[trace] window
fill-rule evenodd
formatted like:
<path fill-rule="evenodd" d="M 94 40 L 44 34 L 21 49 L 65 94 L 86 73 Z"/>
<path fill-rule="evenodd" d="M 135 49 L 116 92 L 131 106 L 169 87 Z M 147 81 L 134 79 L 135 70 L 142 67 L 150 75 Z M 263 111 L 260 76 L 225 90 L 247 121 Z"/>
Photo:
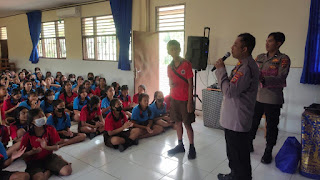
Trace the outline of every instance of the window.
<path fill-rule="evenodd" d="M 116 54 L 117 50 L 116 29 L 115 28 L 113 17 L 111 14 L 106 16 L 93 17 L 83 18 L 82 21 L 82 26 L 83 52 L 85 60 L 104 60 L 117 61 Z"/>
<path fill-rule="evenodd" d="M 65 35 L 64 26 L 64 22 L 63 20 L 61 21 L 48 22 L 42 23 L 42 28 L 39 41 L 38 46 L 39 57 L 48 58 L 57 58 L 59 59 L 66 58 L 66 54 Z"/>
<path fill-rule="evenodd" d="M 6 27 L 0 27 L 0 40 L 7 40 L 7 31 Z"/>
<path fill-rule="evenodd" d="M 167 76 L 167 68 L 168 64 L 172 61 L 172 57 L 167 53 L 167 43 L 171 40 L 176 40 L 180 43 L 181 51 L 180 56 L 183 57 L 184 51 L 184 45 L 185 23 L 185 5 L 172 5 L 174 6 L 156 7 L 156 29 L 159 33 L 159 68 L 160 78 L 159 82 L 160 82 L 159 86 L 161 91 L 166 95 L 170 94 L 169 80 Z"/>

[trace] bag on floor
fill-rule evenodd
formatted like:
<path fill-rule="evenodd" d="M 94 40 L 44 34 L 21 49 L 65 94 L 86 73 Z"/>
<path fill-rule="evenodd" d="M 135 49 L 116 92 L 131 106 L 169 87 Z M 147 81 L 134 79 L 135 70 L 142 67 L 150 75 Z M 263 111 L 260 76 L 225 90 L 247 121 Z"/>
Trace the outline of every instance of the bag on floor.
<path fill-rule="evenodd" d="M 301 158 L 301 145 L 298 140 L 294 137 L 288 137 L 279 151 L 275 158 L 276 167 L 282 171 L 283 172 L 292 174 L 296 172 L 299 162 Z"/>

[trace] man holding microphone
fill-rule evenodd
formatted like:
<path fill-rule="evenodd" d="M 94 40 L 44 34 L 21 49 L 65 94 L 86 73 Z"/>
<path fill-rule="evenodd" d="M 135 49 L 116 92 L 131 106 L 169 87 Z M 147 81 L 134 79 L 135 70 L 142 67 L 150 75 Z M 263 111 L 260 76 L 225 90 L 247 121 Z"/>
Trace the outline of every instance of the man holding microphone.
<path fill-rule="evenodd" d="M 218 174 L 218 180 L 251 180 L 252 176 L 250 158 L 250 153 L 248 145 L 249 143 L 249 132 L 251 127 L 259 81 L 259 70 L 254 59 L 252 57 L 252 52 L 255 46 L 255 37 L 248 33 L 243 33 L 238 36 L 232 47 L 232 56 L 240 61 L 232 71 L 230 76 L 228 77 L 224 63 L 222 59 L 220 59 L 214 64 L 217 69 L 215 73 L 223 95 L 223 99 L 220 118 L 220 125 L 225 128 L 225 134 L 227 155 L 229 162 L 229 166 L 231 170 L 231 174 Z"/>

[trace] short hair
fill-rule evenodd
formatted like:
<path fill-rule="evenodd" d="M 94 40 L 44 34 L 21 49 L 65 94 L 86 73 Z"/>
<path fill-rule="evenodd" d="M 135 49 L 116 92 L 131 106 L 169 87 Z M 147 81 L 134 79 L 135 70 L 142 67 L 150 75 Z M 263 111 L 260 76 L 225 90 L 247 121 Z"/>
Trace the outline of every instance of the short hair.
<path fill-rule="evenodd" d="M 121 85 L 121 91 L 128 90 L 129 90 L 128 86 L 127 85 L 123 85 L 122 87 Z"/>
<path fill-rule="evenodd" d="M 175 46 L 179 48 L 181 48 L 180 45 L 180 43 L 176 40 L 170 40 L 167 44 L 167 50 L 168 50 L 170 46 Z"/>
<path fill-rule="evenodd" d="M 247 47 L 248 51 L 249 54 L 251 55 L 256 43 L 255 38 L 254 36 L 249 33 L 244 33 L 242 34 L 241 34 L 237 37 L 241 37 L 241 42 L 243 46 L 243 47 Z"/>
<path fill-rule="evenodd" d="M 86 75 L 89 76 L 89 75 L 93 76 L 95 75 L 91 72 L 90 72 Z"/>
<path fill-rule="evenodd" d="M 143 100 L 142 99 L 146 97 L 149 98 L 149 95 L 145 93 L 143 93 L 139 95 L 138 101 L 139 103 Z"/>
<path fill-rule="evenodd" d="M 272 36 L 275 40 L 277 42 L 279 42 L 283 44 L 285 41 L 285 37 L 284 33 L 280 32 L 273 32 L 269 34 L 268 37 Z"/>

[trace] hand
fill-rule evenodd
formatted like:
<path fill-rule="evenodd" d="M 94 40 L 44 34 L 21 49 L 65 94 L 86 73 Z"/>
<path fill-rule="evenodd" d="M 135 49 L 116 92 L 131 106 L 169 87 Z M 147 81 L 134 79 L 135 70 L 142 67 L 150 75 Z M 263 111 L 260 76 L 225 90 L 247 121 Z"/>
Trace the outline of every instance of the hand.
<path fill-rule="evenodd" d="M 192 113 L 194 110 L 192 101 L 188 101 L 187 107 L 187 111 L 188 113 Z"/>
<path fill-rule="evenodd" d="M 216 68 L 217 69 L 225 67 L 225 65 L 222 59 L 220 58 L 219 60 L 214 63 L 214 65 Z"/>
<path fill-rule="evenodd" d="M 33 148 L 32 150 L 33 154 L 36 154 L 41 152 L 42 151 L 41 147 L 37 147 L 39 148 Z"/>
<path fill-rule="evenodd" d="M 44 149 L 48 148 L 47 147 L 47 143 L 45 139 L 43 138 L 41 139 L 36 139 L 37 142 L 40 142 L 40 146 Z"/>
<path fill-rule="evenodd" d="M 146 127 L 147 132 L 151 134 L 152 132 L 153 134 L 153 131 L 150 127 Z"/>
<path fill-rule="evenodd" d="M 11 156 L 13 160 L 14 160 L 22 156 L 24 153 L 26 149 L 26 147 L 20 147 L 22 148 L 17 151 L 13 152 L 12 156 Z"/>
<path fill-rule="evenodd" d="M 124 123 L 123 126 L 124 129 L 127 129 L 133 126 L 133 123 L 129 121 L 128 121 Z"/>
<path fill-rule="evenodd" d="M 45 81 L 42 80 L 41 84 L 44 86 L 46 86 L 47 85 Z"/>
<path fill-rule="evenodd" d="M 22 103 L 20 102 L 18 103 L 17 103 L 16 107 L 20 107 L 18 106 Z"/>
<path fill-rule="evenodd" d="M 72 131 L 68 131 L 68 135 L 69 137 L 73 137 L 73 132 Z"/>

